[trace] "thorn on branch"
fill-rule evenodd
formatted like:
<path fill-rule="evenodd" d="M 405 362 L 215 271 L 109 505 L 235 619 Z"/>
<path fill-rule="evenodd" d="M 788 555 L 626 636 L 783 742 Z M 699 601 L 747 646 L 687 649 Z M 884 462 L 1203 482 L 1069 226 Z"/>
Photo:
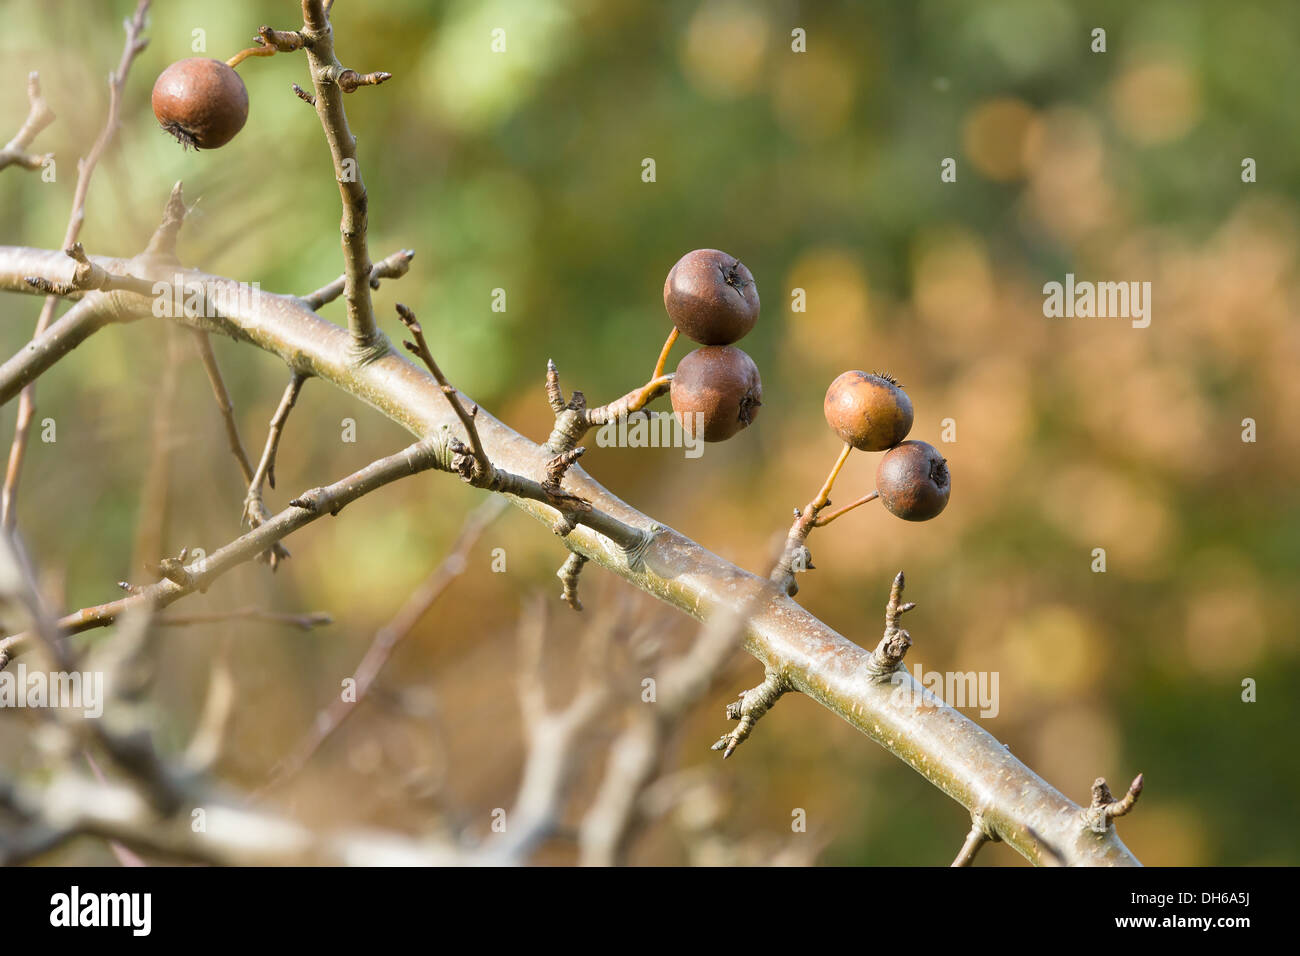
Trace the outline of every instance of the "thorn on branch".
<path fill-rule="evenodd" d="M 97 265 L 90 260 L 80 242 L 75 242 L 63 251 L 77 263 L 71 281 L 63 282 L 40 276 L 25 276 L 25 281 L 35 289 L 45 294 L 66 297 L 82 291 L 127 291 L 143 295 L 153 295 L 153 283 L 137 277 L 116 275 Z"/>
<path fill-rule="evenodd" d="M 561 597 L 569 607 L 576 611 L 583 611 L 583 605 L 578 596 L 578 585 L 580 572 L 589 559 L 575 552 L 569 555 L 556 574 L 562 584 Z"/>
<path fill-rule="evenodd" d="M 316 100 L 315 96 L 307 92 L 297 83 L 293 83 L 291 87 L 296 96 L 314 108 L 316 104 Z"/>
<path fill-rule="evenodd" d="M 188 549 L 183 549 L 177 557 L 167 557 L 152 565 L 146 565 L 146 569 L 153 573 L 182 587 L 189 588 L 194 586 L 194 576 L 185 568 L 185 562 L 188 555 Z"/>
<path fill-rule="evenodd" d="M 165 207 L 162 220 L 150 240 L 145 252 L 145 256 L 154 256 L 175 258 L 177 242 L 180 230 L 189 211 L 184 201 L 183 182 L 179 181 L 174 185 Z"/>
<path fill-rule="evenodd" d="M 750 736 L 757 722 L 789 688 L 787 681 L 777 671 L 768 670 L 762 683 L 756 687 L 741 694 L 737 700 L 726 706 L 727 719 L 739 721 L 737 727 L 714 743 L 710 749 L 714 751 L 722 750 L 724 759 L 729 758 L 738 746 Z"/>
<path fill-rule="evenodd" d="M 335 77 L 335 82 L 344 93 L 351 93 L 363 86 L 378 86 L 392 77 L 391 73 L 380 71 L 362 74 L 352 69 L 344 69 Z"/>
<path fill-rule="evenodd" d="M 563 479 L 568 470 L 585 452 L 584 446 L 563 452 L 548 460 L 545 467 L 545 476 L 542 486 L 548 495 L 557 500 L 570 499 L 575 497 L 564 492 L 561 487 Z"/>
<path fill-rule="evenodd" d="M 549 405 L 557 416 L 565 410 L 566 404 L 560 385 L 557 366 L 553 360 L 548 358 L 546 378 L 546 392 Z"/>
<path fill-rule="evenodd" d="M 306 44 L 306 39 L 303 34 L 297 31 L 280 31 L 264 25 L 258 29 L 255 41 L 263 45 L 274 47 L 276 52 L 292 52 L 303 48 Z"/>
<path fill-rule="evenodd" d="M 872 655 L 872 669 L 878 678 L 885 681 L 898 668 L 912 643 L 909 632 L 899 626 L 900 616 L 916 607 L 915 603 L 901 601 L 905 584 L 904 575 L 901 570 L 896 576 L 891 587 L 890 597 L 886 610 L 885 630 L 881 640 Z"/>
<path fill-rule="evenodd" d="M 1140 774 L 1132 781 L 1125 796 L 1117 801 L 1113 796 L 1104 778 L 1097 778 L 1093 783 L 1091 805 L 1082 811 L 1085 826 L 1096 833 L 1106 833 L 1113 819 L 1125 815 L 1131 811 L 1143 789 L 1144 783 L 1144 775 Z"/>

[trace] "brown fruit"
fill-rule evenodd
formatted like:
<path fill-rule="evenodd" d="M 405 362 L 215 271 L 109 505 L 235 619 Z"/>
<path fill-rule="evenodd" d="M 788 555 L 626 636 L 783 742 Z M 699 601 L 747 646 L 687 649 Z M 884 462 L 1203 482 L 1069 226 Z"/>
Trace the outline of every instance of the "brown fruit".
<path fill-rule="evenodd" d="M 245 85 L 235 70 L 222 61 L 208 58 L 189 58 L 172 63 L 159 76 L 152 91 L 152 108 L 160 124 L 184 146 L 199 149 L 214 149 L 226 144 L 242 129 L 247 118 L 249 103 Z"/>
<path fill-rule="evenodd" d="M 753 360 L 742 350 L 729 346 L 706 346 L 695 350 L 683 357 L 678 366 L 671 385 L 670 396 L 674 411 L 685 432 L 693 438 L 698 433 L 706 443 L 727 440 L 750 424 L 758 413 L 762 393 L 759 372 Z"/>
<path fill-rule="evenodd" d="M 950 474 L 945 460 L 934 447 L 925 442 L 913 440 L 903 442 L 888 452 L 882 459 L 877 469 L 876 484 L 882 503 L 893 514 L 908 521 L 922 521 L 934 518 L 944 510 L 950 495 Z"/>
<path fill-rule="evenodd" d="M 699 249 L 686 254 L 670 269 L 664 285 L 665 308 L 677 329 L 685 336 L 703 345 L 726 345 L 736 342 L 751 330 L 759 315 L 760 303 L 756 285 L 750 271 L 735 257 L 715 249 Z"/>
<path fill-rule="evenodd" d="M 910 399 L 900 386 L 890 376 L 854 370 L 845 372 L 833 381 L 825 396 L 824 411 L 827 422 L 843 441 L 862 451 L 880 451 L 896 445 L 906 437 L 913 423 L 913 408 Z"/>

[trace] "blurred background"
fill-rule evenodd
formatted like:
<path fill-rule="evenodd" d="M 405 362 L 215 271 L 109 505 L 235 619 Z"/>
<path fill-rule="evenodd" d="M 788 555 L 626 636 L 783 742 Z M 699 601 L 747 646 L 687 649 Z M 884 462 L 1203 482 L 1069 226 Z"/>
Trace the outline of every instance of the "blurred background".
<path fill-rule="evenodd" d="M 1290 95 L 1300 84 L 1300 8 L 1280 4 L 1027 0 L 831 3 L 338 0 L 333 20 L 343 63 L 395 77 L 345 100 L 369 192 L 371 256 L 415 248 L 412 272 L 374 296 L 386 332 L 399 337 L 393 302 L 414 308 L 447 375 L 495 415 L 536 441 L 550 429 L 542 373 L 553 356 L 566 386 L 605 402 L 645 380 L 669 327 L 660 296 L 666 270 L 688 249 L 716 246 L 740 257 L 755 275 L 765 308 L 743 345 L 762 369 L 765 407 L 753 428 L 691 461 L 674 449 L 590 448 L 583 466 L 622 498 L 736 563 L 760 571 L 793 508 L 814 495 L 838 448 L 820 413 L 825 386 L 845 368 L 888 369 L 904 383 L 917 409 L 913 433 L 948 456 L 956 488 L 946 513 L 929 524 L 904 524 L 873 504 L 816 533 L 798 601 L 857 643 L 875 645 L 892 574 L 907 569 L 914 668 L 999 673 L 1000 713 L 979 721 L 1033 769 L 1080 803 L 1098 775 L 1119 791 L 1141 770 L 1147 792 L 1119 833 L 1145 864 L 1300 864 L 1296 621 L 1300 618 L 1299 132 Z M 305 820 L 379 823 L 417 833 L 452 819 L 481 835 L 517 788 L 523 745 L 514 691 L 517 619 L 531 594 L 546 594 L 559 696 L 581 643 L 552 575 L 564 556 L 549 530 L 513 510 L 484 533 L 460 579 L 394 657 L 371 700 L 274 799 Z M 142 322 L 102 332 L 39 381 L 37 419 L 56 419 L 56 443 L 31 443 L 18 523 L 51 591 L 68 610 L 115 598 L 117 580 L 147 583 L 145 546 L 214 548 L 238 535 L 243 488 L 190 336 Z M 181 235 L 186 263 L 280 292 L 308 293 L 341 273 L 338 193 L 317 118 L 288 88 L 309 81 L 300 55 L 242 63 L 252 107 L 245 131 L 219 152 L 184 153 L 155 124 L 148 93 L 161 68 L 196 51 L 225 60 L 261 26 L 298 27 L 296 2 L 160 0 L 127 87 L 121 131 L 94 178 L 82 239 L 91 253 L 129 256 L 143 248 L 176 179 L 198 205 Z M 238 702 L 218 772 L 233 785 L 255 790 L 329 700 L 379 628 L 445 553 L 480 494 L 442 475 L 399 482 L 286 539 L 293 556 L 276 574 L 250 563 L 173 609 L 180 614 L 237 606 L 331 613 L 333 625 L 305 633 L 258 621 L 169 630 L 158 665 L 157 733 L 180 747 L 194 728 L 214 659 L 232 662 Z M 790 695 L 725 766 L 707 748 L 727 728 L 722 705 L 763 675 L 739 652 L 667 755 L 670 772 L 691 786 L 635 843 L 634 863 L 808 862 L 838 864 L 948 864 L 969 826 L 965 812 L 903 764 L 807 699 Z M 0 140 L 26 117 L 25 74 L 37 69 L 57 120 L 32 147 L 57 154 L 57 182 L 12 168 L 0 175 L 0 243 L 58 248 L 81 156 L 100 129 L 129 1 L 2 0 L 0 16 Z M 285 432 L 270 509 L 408 443 L 401 429 L 328 385 L 309 381 Z M 1152 282 L 1152 321 L 1044 318 L 1042 286 L 1070 272 L 1080 279 Z M 251 348 L 215 342 L 249 452 L 259 449 L 286 378 L 280 362 Z M 589 566 L 582 587 L 589 613 L 620 601 L 670 649 L 690 639 L 695 626 Z M 0 343 L 10 355 L 30 338 L 39 298 L 0 298 Z M 0 711 L 0 765 L 20 773 L 30 759 L 25 716 Z M 571 808 L 579 816 L 618 723 L 598 729 Z M 836 489 L 844 502 L 871 489 L 877 456 L 853 455 Z M 170 350 L 181 359 L 170 413 L 156 437 L 155 408 Z M 80 840 L 50 862 L 112 862 L 103 842 Z M 990 845 L 977 865 L 1022 865 L 1014 851 Z M 562 864 L 574 856 L 562 838 L 541 859 Z M 790 834 L 792 808 L 806 809 L 809 834 Z M 155 455 L 168 480 L 141 489 Z M 957 182 L 940 182 L 940 162 L 956 159 Z M 1243 158 L 1258 163 L 1258 183 L 1242 183 Z M 1090 52 L 1093 28 L 1106 29 L 1106 53 Z M 1243 679 L 1258 682 L 1258 702 L 1242 703 Z M 1106 549 L 1107 572 L 1092 573 L 1093 548 Z M 496 27 L 506 30 L 506 53 L 488 48 Z M 806 53 L 791 52 L 793 29 L 806 30 Z M 340 440 L 345 418 L 356 419 L 356 443 Z M 1257 422 L 1258 441 L 1242 442 L 1244 418 Z"/>

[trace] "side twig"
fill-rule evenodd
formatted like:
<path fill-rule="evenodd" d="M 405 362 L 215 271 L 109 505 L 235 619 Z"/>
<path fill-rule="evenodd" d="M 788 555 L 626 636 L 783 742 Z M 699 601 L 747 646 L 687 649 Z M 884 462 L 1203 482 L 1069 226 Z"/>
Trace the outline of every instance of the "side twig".
<path fill-rule="evenodd" d="M 0 151 L 0 170 L 13 164 L 29 170 L 40 169 L 54 154 L 33 155 L 25 151 L 37 135 L 54 121 L 55 116 L 48 106 L 41 92 L 38 72 L 31 72 L 28 77 L 27 88 L 30 107 L 28 116 L 16 134 Z"/>

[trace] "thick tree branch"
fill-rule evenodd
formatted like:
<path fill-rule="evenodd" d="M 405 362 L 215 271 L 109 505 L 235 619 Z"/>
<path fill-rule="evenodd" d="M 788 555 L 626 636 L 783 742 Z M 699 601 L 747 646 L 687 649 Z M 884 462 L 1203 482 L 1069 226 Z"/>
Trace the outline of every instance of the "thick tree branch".
<path fill-rule="evenodd" d="M 574 465 L 565 479 L 570 491 L 590 501 L 594 512 L 644 534 L 637 561 L 630 561 L 627 550 L 598 526 L 581 524 L 568 535 L 567 546 L 638 587 L 702 620 L 756 601 L 745 632 L 744 647 L 765 666 L 894 753 L 968 810 L 980 810 L 988 829 L 1033 862 L 1048 863 L 1058 858 L 1070 864 L 1135 865 L 1136 861 L 1111 828 L 1099 834 L 1078 825 L 1080 807 L 1037 776 L 981 727 L 948 705 L 918 705 L 924 690 L 904 670 L 894 682 L 878 680 L 873 653 L 851 642 L 802 608 L 769 581 L 744 571 L 630 507 Z M 280 356 L 287 363 L 349 392 L 419 436 L 438 436 L 461 423 L 431 376 L 392 351 L 364 365 L 355 364 L 350 333 L 317 317 L 299 298 L 262 293 L 255 302 L 237 303 L 228 315 L 213 318 L 180 316 L 179 320 L 225 333 Z M 518 474 L 541 474 L 554 452 L 529 441 L 481 409 L 474 422 L 493 465 Z M 53 267 L 62 254 L 0 246 L 0 289 L 18 287 L 13 275 L 39 274 Z M 512 497 L 512 503 L 550 527 L 556 512 L 542 498 Z M 190 271 L 190 279 L 235 287 L 234 281 Z M 265 548 L 270 533 L 252 546 Z"/>

